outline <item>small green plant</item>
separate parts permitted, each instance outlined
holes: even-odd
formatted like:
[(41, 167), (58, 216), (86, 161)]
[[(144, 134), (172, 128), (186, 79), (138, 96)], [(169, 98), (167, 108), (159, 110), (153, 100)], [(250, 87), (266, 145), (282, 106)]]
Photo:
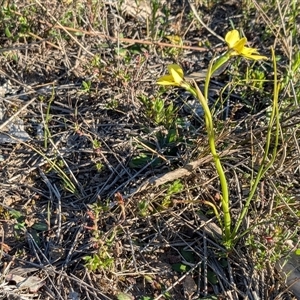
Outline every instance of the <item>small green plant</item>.
[(99, 172), (103, 171), (104, 167), (104, 165), (100, 162), (96, 162), (95, 166), (98, 172)]
[(97, 249), (96, 253), (84, 257), (85, 265), (88, 269), (92, 271), (109, 270), (113, 267), (114, 259), (111, 254), (111, 247), (114, 241), (116, 233), (113, 230), (109, 237), (105, 236), (103, 232), (98, 228), (98, 223), (101, 217), (101, 214), (109, 209), (108, 205), (104, 203), (97, 202), (89, 206), (91, 209), (88, 214), (93, 224), (92, 226), (86, 226), (86, 230), (87, 229), (91, 230), (93, 238), (93, 245), (95, 249)]
[(119, 101), (116, 99), (112, 99), (106, 104), (106, 108), (109, 109), (114, 110), (118, 108), (119, 106)]
[(8, 5), (2, 4), (0, 10), (0, 17), (4, 27), (4, 31), (7, 38), (14, 40), (12, 41), (16, 41), (20, 38), (28, 37), (30, 32), (30, 29), (31, 25), (28, 18), (31, 12), (30, 10), (26, 11), (25, 9), (25, 15), (21, 15), (18, 11), (18, 7), (14, 4)]
[[(116, 294), (117, 300), (134, 300), (134, 297), (131, 295), (130, 294), (121, 292), (122, 293), (118, 293), (117, 296)], [(140, 300), (142, 300), (141, 298)]]
[(91, 81), (84, 81), (82, 82), (82, 86), (81, 90), (85, 93), (90, 93), (91, 91)]
[(170, 102), (170, 104), (166, 104), (165, 101), (158, 96), (153, 100), (143, 95), (142, 94), (139, 98), (141, 102), (145, 105), (147, 118), (151, 119), (157, 126), (163, 125), (166, 129), (170, 128), (174, 123), (176, 120), (177, 109), (175, 108), (173, 102)]
[(144, 217), (148, 215), (149, 211), (149, 201), (145, 200), (140, 200), (142, 201), (138, 202), (139, 215), (142, 217)]
[(25, 218), (23, 214), (16, 210), (13, 209), (9, 211), (10, 216), (14, 219), (16, 220), (16, 224), (14, 225), (14, 229), (18, 231), (16, 232), (24, 232), (26, 229)]
[(161, 205), (163, 206), (161, 207), (167, 208), (171, 205), (172, 201), (171, 200), (173, 195), (182, 191), (183, 189), (183, 184), (179, 181), (181, 180), (175, 180), (168, 188), (166, 195), (163, 200)]
[(93, 147), (93, 149), (96, 150), (101, 148), (101, 142), (99, 140), (95, 139), (92, 141)]
[(93, 59), (92, 57), (91, 66), (94, 68), (98, 68), (102, 67), (102, 65), (101, 58), (99, 54), (95, 54), (97, 55), (94, 55)]
[(266, 76), (263, 70), (254, 69), (250, 69), (248, 72), (247, 77), (247, 81), (246, 79), (247, 85), (250, 85), (250, 83), (252, 87), (257, 89), (259, 90), (263, 90), (263, 85), (266, 79)]
[(102, 246), (97, 253), (92, 255), (93, 256), (86, 256), (83, 258), (85, 262), (86, 267), (91, 271), (103, 270), (111, 269), (111, 266), (112, 268), (114, 262), (114, 258), (110, 256), (108, 247), (106, 246)]
[[(257, 225), (256, 231), (264, 232), (259, 234), (255, 234), (250, 233), (245, 241), (245, 244), (251, 251), (252, 258), (255, 263), (255, 268), (262, 271), (265, 267), (266, 260), (272, 264), (275, 264), (280, 258), (289, 254), (290, 250), (289, 246), (286, 243), (286, 241), (294, 237), (286, 230), (282, 230), (283, 226), (275, 226), (271, 231), (269, 227), (266, 230), (265, 223), (261, 225)], [(259, 230), (263, 226), (265, 229)], [(297, 239), (297, 234), (295, 234), (295, 235)]]
[[(216, 148), (215, 127), (211, 111), (208, 105), (208, 89), (211, 78), (213, 74), (233, 57), (240, 56), (250, 59), (255, 60), (267, 59), (267, 57), (259, 55), (255, 48), (246, 47), (247, 40), (245, 37), (241, 38), (237, 30), (232, 30), (226, 34), (225, 39), (228, 49), (225, 53), (218, 58), (211, 61), (206, 76), (204, 88), (204, 93), (202, 93), (195, 81), (191, 83), (184, 80), (184, 73), (180, 66), (174, 64), (168, 66), (169, 74), (165, 75), (158, 79), (157, 83), (166, 86), (177, 86), (185, 89), (198, 99), (205, 113), (205, 122), (209, 145), (210, 149), (220, 182), (222, 194), (221, 195), (221, 200), (223, 216), (223, 221), (216, 206), (212, 202), (205, 201), (205, 203), (211, 205), (223, 231), (223, 244), (227, 249), (231, 249), (243, 234), (238, 234), (241, 224), (247, 213), (257, 188), (258, 184), (268, 170), (274, 162), (276, 156), (279, 136), (279, 123), (278, 100), (279, 86), (277, 83), (277, 76), (276, 63), (274, 51), (272, 51), (273, 64), (274, 68), (274, 95), (271, 114), (269, 121), (263, 159), (255, 179), (252, 184), (250, 193), (239, 217), (233, 229), (231, 220), (229, 190), (225, 174), (221, 160)], [(272, 151), (270, 145), (272, 136), (273, 140)]]
[(128, 70), (123, 70), (119, 69), (121, 70), (116, 71), (114, 75), (115, 75), (115, 77), (123, 86), (127, 86), (131, 79), (131, 76), (129, 72), (126, 71)]
[(153, 159), (153, 155), (149, 155), (145, 153), (142, 153), (138, 155), (133, 157), (130, 161), (129, 163), (129, 167), (136, 169), (138, 169), (142, 168), (147, 165), (152, 165), (156, 166), (157, 162), (157, 160)]
[[(182, 138), (179, 134), (179, 128), (182, 122), (181, 118), (177, 118), (177, 110), (171, 101), (168, 105), (159, 95), (155, 96), (153, 100), (143, 95), (139, 96), (140, 101), (144, 104), (147, 120), (151, 120), (155, 125), (161, 127), (156, 130), (155, 136), (157, 143), (153, 143), (142, 141), (139, 142), (144, 151), (131, 159), (129, 165), (133, 168), (141, 168), (148, 164), (154, 167), (160, 164), (164, 158), (159, 154), (170, 155), (177, 155), (178, 142), (182, 140)], [(159, 145), (160, 153), (157, 153), (157, 144)], [(149, 130), (147, 127), (145, 131)]]
[[(173, 44), (179, 46), (183, 46), (183, 41), (181, 37), (177, 35), (169, 35), (165, 37)], [(182, 52), (183, 51), (182, 49), (178, 47), (173, 47), (175, 48), (168, 48), (170, 49), (166, 50), (168, 52), (171, 57), (178, 58)]]

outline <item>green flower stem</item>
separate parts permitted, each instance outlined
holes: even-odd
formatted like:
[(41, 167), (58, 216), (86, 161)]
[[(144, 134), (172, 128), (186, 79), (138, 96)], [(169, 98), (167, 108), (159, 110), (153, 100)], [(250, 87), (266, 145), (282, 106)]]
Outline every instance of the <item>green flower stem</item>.
[(223, 224), (218, 214), (216, 214), (217, 218), (224, 233), (224, 243), (226, 247), (231, 248), (231, 218), (229, 206), (229, 193), (227, 181), (221, 162), (220, 158), (217, 152), (216, 147), (214, 127), (212, 115), (210, 109), (208, 105), (208, 90), (210, 81), (212, 74), (218, 70), (224, 64), (230, 59), (230, 51), (228, 51), (218, 59), (215, 63), (211, 63), (208, 70), (205, 82), (204, 96), (198, 87), (198, 86), (194, 81), (194, 88), (183, 83), (184, 88), (186, 89), (198, 99), (205, 113), (205, 122), (208, 135), (210, 149), (220, 181), (222, 193), (221, 200), (222, 204), (223, 218)]
[(205, 122), (207, 130), (210, 148), (220, 181), (222, 193), (222, 197), (221, 202), (222, 200), (223, 220), (223, 225), (221, 222), (220, 218), (217, 217), (220, 223), (220, 225), (224, 232), (224, 239), (225, 245), (230, 245), (231, 231), (231, 218), (229, 208), (229, 195), (228, 186), (226, 178), (225, 173), (222, 166), (219, 155), (217, 153), (215, 139), (214, 127), (211, 112), (209, 108), (207, 99), (202, 93), (195, 82), (194, 83), (195, 88), (189, 87), (188, 91), (196, 97), (199, 101), (202, 106), (205, 113)]
[[(263, 161), (260, 168), (247, 200), (240, 215), (236, 224), (231, 231), (231, 219), (229, 203), (229, 192), (228, 185), (224, 170), (219, 156), (216, 149), (215, 133), (212, 115), (208, 103), (208, 94), (210, 81), (213, 74), (229, 61), (230, 58), (233, 54), (233, 50), (229, 50), (216, 60), (212, 60), (208, 69), (205, 81), (204, 92), (203, 95), (195, 81), (191, 84), (183, 80), (179, 85), (180, 86), (190, 92), (193, 96), (197, 98), (202, 106), (205, 114), (205, 122), (209, 143), (210, 149), (219, 178), (221, 187), (222, 194), (221, 199), (223, 215), (223, 222), (221, 219), (218, 211), (215, 205), (206, 201), (203, 203), (210, 205), (213, 209), (223, 231), (223, 238), (224, 246), (228, 249), (232, 248), (238, 237), (238, 231), (244, 218), (247, 213), (258, 186), (261, 179), (274, 162), (277, 153), (277, 149), (279, 134), (278, 99), (279, 86), (277, 84), (275, 55), (273, 51), (274, 75), (274, 97), (272, 113), (270, 119)], [(275, 138), (275, 146), (271, 160), (266, 164), (268, 158), (271, 140), (272, 130), (274, 123), (276, 127)]]
[(213, 210), (215, 215), (216, 215), (217, 221), (218, 219), (219, 224), (222, 224), (222, 219), (221, 221), (220, 215), (217, 209), (217, 208), (212, 202), (204, 200), (202, 203), (211, 207), (212, 207)]
[[(264, 154), (261, 165), (259, 169), (253, 185), (251, 189), (250, 193), (239, 217), (233, 230), (231, 238), (233, 240), (237, 238), (237, 234), (242, 222), (246, 215), (250, 206), (251, 200), (253, 199), (254, 195), (257, 190), (257, 187), (260, 181), (268, 170), (273, 164), (275, 160), (277, 153), (279, 138), (280, 125), (279, 118), (279, 114), (278, 101), (280, 86), (277, 80), (277, 71), (276, 60), (275, 56), (274, 49), (272, 49), (272, 54), (274, 73), (274, 84), (273, 101), (272, 110), (269, 122), (268, 127), (266, 142), (264, 150)], [(265, 164), (268, 159), (269, 153), (270, 151), (271, 139), (274, 123), (275, 125), (275, 143), (274, 145), (271, 160), (269, 157), (269, 163)]]
[(210, 75), (208, 71), (209, 78), (220, 68), (229, 60), (232, 54), (232, 50), (229, 50), (226, 52), (216, 60), (216, 62), (212, 65)]
[(231, 52), (230, 50), (217, 59), (215, 63), (211, 62), (209, 66), (205, 82), (204, 91), (204, 97), (197, 85), (196, 87), (198, 98), (203, 106), (205, 113), (206, 125), (208, 130), (209, 136), (209, 143), (211, 151), (220, 181), (222, 193), (221, 200), (222, 204), (223, 216), (223, 224), (222, 228), (224, 232), (224, 243), (225, 247), (230, 248), (231, 246), (231, 218), (229, 204), (229, 191), (227, 181), (220, 158), (216, 150), (216, 144), (214, 134), (214, 129), (212, 117), (211, 112), (208, 105), (208, 93), (210, 80), (212, 75), (220, 68), (230, 59)]
[(213, 74), (219, 69), (230, 59), (232, 52), (232, 50), (229, 50), (226, 52), (215, 61), (215, 64), (213, 59), (209, 65), (208, 70), (206, 76), (204, 90), (204, 96), (208, 101), (208, 93), (210, 81)]

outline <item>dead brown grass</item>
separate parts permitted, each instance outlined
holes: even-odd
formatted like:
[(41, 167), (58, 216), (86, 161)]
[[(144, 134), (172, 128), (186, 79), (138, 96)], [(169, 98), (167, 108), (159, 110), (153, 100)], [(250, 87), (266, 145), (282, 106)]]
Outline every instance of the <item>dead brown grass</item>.
[[(156, 133), (165, 134), (166, 128), (156, 125), (150, 120), (140, 99), (141, 95), (153, 100), (158, 94), (155, 79), (164, 72), (165, 65), (176, 60), (186, 68), (189, 73), (207, 67), (208, 61), (215, 53), (213, 47), (198, 45), (217, 45), (219, 52), (223, 46), (218, 39), (187, 14), (190, 10), (188, 4), (180, 1), (166, 1), (165, 5), (171, 12), (167, 22), (160, 8), (151, 32), (145, 19), (151, 20), (151, 11), (146, 1), (138, 15), (129, 3), (120, 7), (109, 1), (67, 3), (58, 1), (30, 2), (14, 1), (16, 8), (10, 16), (2, 7), (1, 18), (0, 85), (3, 89), (0, 100), (3, 115), (1, 132), (12, 140), (1, 145), (0, 179), (1, 197), (1, 265), (0, 294), (3, 299), (113, 299), (120, 293), (127, 293), (127, 299), (191, 299), (276, 299), (295, 299), (274, 267), (275, 257), (288, 253), (287, 241), (297, 239), (299, 220), (299, 108), (291, 104), (283, 107), (285, 100), (292, 98), (290, 86), (282, 92), (281, 141), (279, 154), (273, 167), (261, 183), (249, 215), (242, 228), (250, 232), (241, 239), (230, 254), (222, 247), (220, 230), (204, 199), (219, 204), (219, 185), (209, 152), (200, 117), (184, 109), (182, 91), (168, 91), (160, 96), (177, 104), (179, 116), (188, 120), (190, 127), (177, 127), (184, 139), (177, 144), (163, 144)], [(249, 190), (249, 179), (256, 171), (261, 159), (266, 129), (266, 112), (272, 87), (264, 93), (251, 93), (252, 109), (246, 106), (237, 89), (230, 100), (228, 119), (224, 120), (220, 107), (215, 110), (219, 131), (218, 144), (230, 184), (233, 220), (237, 217)], [(211, 7), (202, 6), (201, 20), (221, 37), (229, 28), (228, 17), (233, 18), (236, 25), (244, 24), (241, 12), (245, 9), (234, 1)], [(184, 37), (187, 49), (174, 56), (167, 51), (166, 42), (159, 37), (159, 30)], [(83, 258), (99, 252), (108, 254), (113, 263), (108, 267), (92, 271), (87, 269)], [(31, 140), (24, 140), (11, 134), (8, 124), (21, 119)], [(179, 178), (184, 188), (172, 196), (168, 206), (162, 206), (171, 182)], [(141, 153), (148, 153), (152, 159), (140, 168), (133, 168), (130, 164), (131, 159)], [(53, 168), (53, 163), (61, 168), (75, 188), (75, 193), (62, 181), (62, 174)], [(228, 70), (214, 81), (221, 86), (230, 79)], [(13, 21), (12, 38), (7, 37), (5, 29)], [(91, 205), (96, 203), (102, 208), (98, 218)], [(256, 19), (266, 26), (262, 13), (257, 9)], [(39, 131), (46, 132), (48, 127), (47, 148)], [(21, 218), (11, 217), (12, 209), (22, 213)], [(248, 25), (246, 35), (250, 38), (255, 28)], [(90, 83), (90, 90), (83, 91), (82, 82)], [(26, 16), (28, 27), (23, 26), (20, 16)], [(186, 266), (186, 272), (178, 272), (178, 266)], [(146, 204), (146, 213), (142, 213), (141, 202)], [(278, 44), (278, 52), (287, 50)], [(17, 231), (16, 224), (23, 225)]]

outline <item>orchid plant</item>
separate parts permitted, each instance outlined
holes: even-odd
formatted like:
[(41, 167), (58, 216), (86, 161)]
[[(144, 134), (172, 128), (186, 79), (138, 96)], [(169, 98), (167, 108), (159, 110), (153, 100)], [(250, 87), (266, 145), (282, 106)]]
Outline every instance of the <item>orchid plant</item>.
[[(211, 78), (213, 74), (233, 57), (237, 56), (241, 56), (247, 59), (256, 60), (268, 59), (266, 56), (259, 55), (257, 49), (246, 47), (247, 39), (244, 37), (241, 38), (237, 30), (233, 30), (226, 33), (225, 40), (228, 47), (227, 51), (218, 58), (210, 63), (206, 76), (204, 90), (203, 94), (195, 81), (189, 82), (184, 79), (184, 73), (181, 67), (175, 63), (168, 66), (169, 74), (162, 76), (157, 80), (157, 84), (165, 86), (174, 86), (183, 88), (192, 94), (196, 98), (198, 99), (203, 108), (205, 115), (205, 122), (211, 154), (219, 177), (222, 192), (221, 199), (223, 216), (222, 220), (218, 210), (213, 203), (204, 202), (210, 205), (213, 209), (223, 231), (223, 239), (224, 245), (227, 249), (231, 249), (235, 242), (238, 230), (243, 218), (245, 217), (254, 193), (251, 192), (241, 213), (236, 226), (232, 229), (230, 210), (229, 190), (224, 170), (219, 156), (216, 147), (215, 131), (212, 114), (208, 104), (208, 89)], [(274, 119), (278, 114), (277, 100), (276, 95), (278, 96), (278, 91), (275, 87), (273, 92), (277, 91), (274, 95), (273, 108), (273, 118), (270, 122), (269, 126), (273, 126)], [(253, 189), (254, 189), (270, 165), (262, 166), (257, 176), (256, 185), (254, 182)], [(269, 147), (267, 143), (265, 150), (266, 156), (269, 152)], [(274, 67), (276, 66), (274, 53), (272, 51)], [(277, 86), (276, 79), (276, 71), (275, 73), (274, 81)], [(272, 155), (276, 156), (276, 151)], [(278, 129), (277, 132), (277, 140), (278, 138)], [(279, 126), (277, 121), (277, 126)]]

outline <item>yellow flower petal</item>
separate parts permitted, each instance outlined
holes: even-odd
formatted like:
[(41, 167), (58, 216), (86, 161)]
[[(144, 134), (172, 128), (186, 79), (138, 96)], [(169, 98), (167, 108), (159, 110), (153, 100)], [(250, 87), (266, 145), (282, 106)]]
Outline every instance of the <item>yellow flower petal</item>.
[(179, 85), (180, 85), (180, 84), (182, 81), (182, 76), (181, 78), (180, 74), (177, 73), (176, 70), (172, 69), (171, 68), (170, 72), (172, 76), (175, 83)]
[(227, 43), (229, 48), (233, 48), (236, 43), (240, 40), (239, 32), (237, 30), (234, 30), (230, 31), (226, 34), (225, 39), (226, 43)]
[(245, 37), (241, 38), (240, 37), (239, 32), (236, 30), (232, 30), (227, 33), (225, 37), (225, 40), (228, 46), (231, 51), (230, 55), (233, 56), (240, 55), (245, 57), (249, 59), (258, 60), (263, 59), (267, 59), (267, 57), (259, 55), (257, 49), (253, 48), (246, 47), (247, 40)]
[(265, 56), (258, 55), (248, 54), (244, 54), (243, 56), (250, 59), (256, 60), (269, 59)]
[(257, 50), (258, 49), (245, 47), (244, 48), (242, 51), (241, 55), (242, 55), (247, 58), (255, 60), (266, 59), (268, 58), (265, 56), (260, 56)]
[(175, 64), (170, 64), (172, 65), (168, 65), (168, 69), (170, 74), (165, 75), (161, 77), (157, 80), (157, 84), (163, 85), (167, 85), (182, 86), (183, 82), (183, 78), (184, 74), (182, 69), (179, 65)]
[(168, 68), (169, 72), (173, 78), (173, 81), (177, 84), (179, 85), (182, 81), (183, 79), (183, 72), (182, 68), (178, 65), (176, 64), (171, 64), (173, 65), (169, 65)]
[(236, 42), (236, 44), (232, 47), (236, 52), (240, 54), (240, 52), (241, 54), (243, 50), (245, 47), (245, 45), (247, 41), (247, 40), (245, 37)]
[(157, 81), (157, 84), (162, 85), (175, 85), (175, 83), (173, 79), (173, 76), (171, 75), (163, 75), (165, 76), (161, 76)]
[(258, 54), (258, 50), (257, 49), (248, 47), (244, 47), (242, 52), (245, 53), (253, 54), (254, 53)]

